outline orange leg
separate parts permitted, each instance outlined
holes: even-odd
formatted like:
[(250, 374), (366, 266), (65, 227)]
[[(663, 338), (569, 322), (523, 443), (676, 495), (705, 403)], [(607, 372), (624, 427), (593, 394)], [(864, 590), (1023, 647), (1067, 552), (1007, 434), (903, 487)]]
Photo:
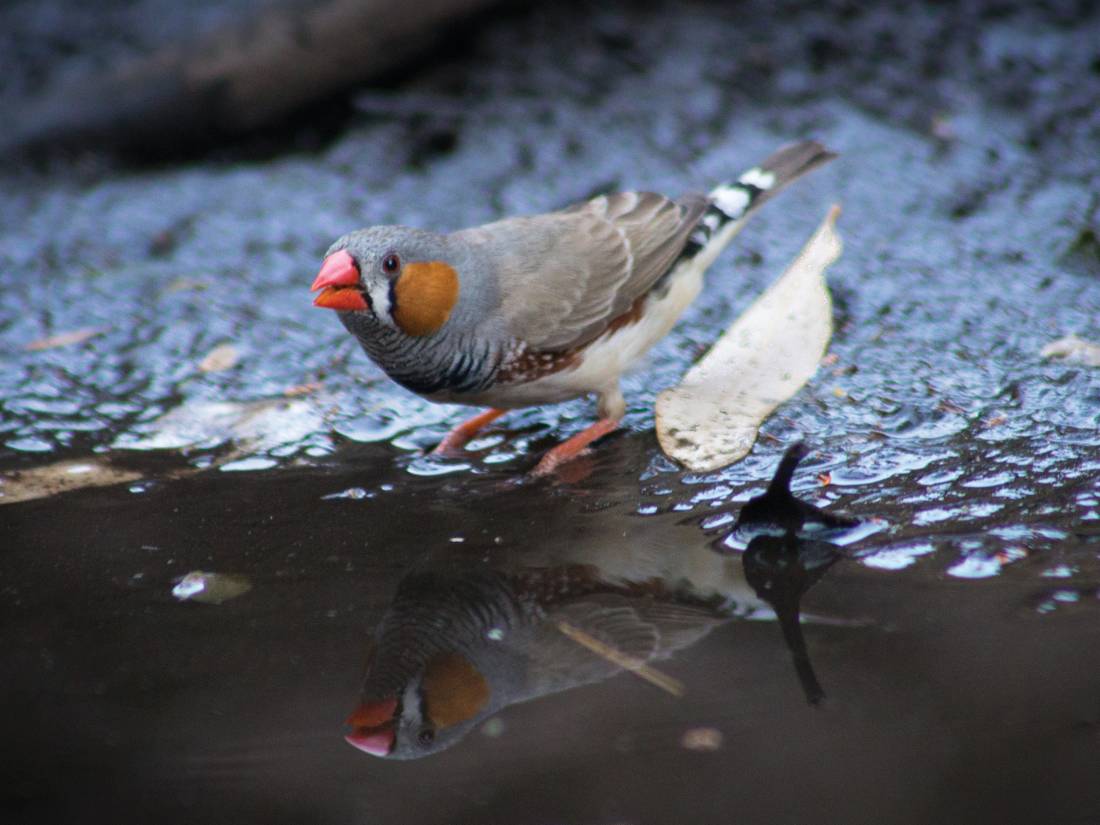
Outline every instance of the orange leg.
[(481, 430), (490, 423), (504, 414), (506, 410), (493, 408), (479, 414), (458, 425), (450, 431), (432, 452), (436, 455), (445, 455), (457, 452)]
[(537, 477), (542, 477), (554, 472), (557, 467), (574, 458), (581, 453), (594, 441), (618, 428), (619, 424), (617, 419), (605, 418), (598, 421), (547, 452), (540, 461), (530, 475)]

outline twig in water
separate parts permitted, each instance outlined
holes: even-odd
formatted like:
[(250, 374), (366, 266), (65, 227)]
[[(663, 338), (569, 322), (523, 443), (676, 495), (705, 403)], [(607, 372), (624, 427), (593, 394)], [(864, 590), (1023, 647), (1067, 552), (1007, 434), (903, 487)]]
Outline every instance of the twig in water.
[(556, 626), (567, 637), (604, 659), (635, 674), (659, 688), (677, 697), (681, 697), (684, 692), (683, 684), (678, 680), (660, 672), (646, 664), (643, 660), (625, 653), (597, 639), (586, 632), (564, 621), (559, 621)]

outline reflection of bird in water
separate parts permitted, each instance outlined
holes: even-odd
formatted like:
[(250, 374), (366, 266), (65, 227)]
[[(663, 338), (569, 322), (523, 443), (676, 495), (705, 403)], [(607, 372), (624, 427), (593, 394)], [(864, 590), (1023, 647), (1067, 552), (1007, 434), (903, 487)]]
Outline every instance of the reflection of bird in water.
[(639, 663), (651, 663), (695, 642), (720, 623), (763, 607), (746, 584), (738, 561), (716, 555), (700, 543), (675, 550), (614, 546), (608, 543), (587, 551), (564, 551), (578, 558), (511, 558), (491, 567), (481, 563), (433, 565), (405, 576), (377, 631), (360, 704), (349, 720), (353, 730), (347, 741), (369, 754), (404, 759), (420, 757), (452, 746), (483, 720), (507, 706), (614, 676), (623, 668), (565, 635), (564, 628), (577, 631)]
[[(612, 677), (621, 671), (623, 658), (644, 667), (698, 641), (717, 625), (772, 605), (778, 614), (811, 702), (823, 696), (810, 667), (799, 626), (798, 599), (837, 558), (827, 543), (800, 541), (795, 531), (807, 525), (850, 526), (856, 522), (837, 518), (794, 499), (789, 490), (789, 479), (804, 451), (798, 444), (785, 457), (767, 494), (744, 506), (738, 529), (751, 529), (763, 522), (784, 526), (783, 538), (757, 536), (741, 561), (696, 542), (674, 548), (594, 541), (565, 547), (556, 552), (512, 549), (495, 560), (464, 560), (451, 554), (404, 577), (392, 602), (376, 631), (360, 704), (350, 717), (349, 743), (370, 754), (401, 759), (419, 758), (454, 745), (480, 722), (510, 705)], [(616, 656), (596, 655), (594, 647), (614, 651)]]

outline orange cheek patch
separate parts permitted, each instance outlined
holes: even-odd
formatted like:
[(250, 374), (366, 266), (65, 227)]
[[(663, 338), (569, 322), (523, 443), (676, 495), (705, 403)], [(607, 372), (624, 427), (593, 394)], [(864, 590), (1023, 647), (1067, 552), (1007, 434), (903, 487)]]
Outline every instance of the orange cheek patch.
[(489, 685), (479, 671), (461, 655), (452, 653), (438, 655), (429, 661), (421, 684), (422, 693), (426, 704), (427, 715), (432, 723), (441, 729), (467, 720), (475, 716), (487, 704), (490, 694)]
[(406, 264), (394, 286), (395, 307), (393, 311), (393, 318), (402, 331), (411, 336), (424, 336), (438, 331), (447, 320), (458, 298), (459, 287), (458, 276), (452, 267), (440, 261)]

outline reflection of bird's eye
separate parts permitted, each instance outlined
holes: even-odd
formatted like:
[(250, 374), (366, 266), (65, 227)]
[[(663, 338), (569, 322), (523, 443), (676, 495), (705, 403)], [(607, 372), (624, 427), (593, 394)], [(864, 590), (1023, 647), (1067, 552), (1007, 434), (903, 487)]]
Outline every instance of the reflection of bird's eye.
[(433, 743), (435, 735), (433, 730), (429, 728), (422, 729), (417, 737), (420, 745), (424, 746), (428, 746)]

